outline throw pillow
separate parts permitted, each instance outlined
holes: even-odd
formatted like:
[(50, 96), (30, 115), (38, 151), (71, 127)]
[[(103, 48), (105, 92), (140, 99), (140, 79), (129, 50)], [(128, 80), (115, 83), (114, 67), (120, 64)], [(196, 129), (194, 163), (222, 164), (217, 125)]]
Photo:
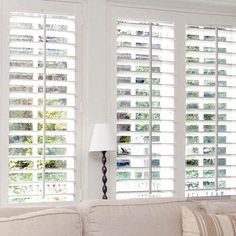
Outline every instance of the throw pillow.
[(218, 214), (220, 215), (213, 214), (209, 214), (190, 209), (186, 207), (182, 207), (182, 220), (183, 232), (183, 236), (236, 236), (236, 213), (228, 214)]

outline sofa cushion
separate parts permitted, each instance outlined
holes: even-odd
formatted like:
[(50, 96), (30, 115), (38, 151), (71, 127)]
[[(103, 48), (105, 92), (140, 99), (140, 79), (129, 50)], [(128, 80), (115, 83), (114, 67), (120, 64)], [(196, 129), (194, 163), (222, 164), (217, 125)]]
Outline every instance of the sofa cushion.
[(3, 236), (53, 236), (82, 236), (81, 232), (82, 228), (81, 219), (79, 213), (73, 210), (69, 209), (58, 209), (54, 208), (56, 209), (51, 209), (34, 212), (29, 213), (10, 217), (0, 217), (0, 235)]
[(195, 210), (192, 210), (186, 207), (182, 207), (182, 218), (183, 232), (183, 236), (218, 236), (216, 235), (223, 236), (236, 236), (236, 213), (234, 214), (209, 214)]
[(122, 236), (120, 235), (129, 236), (182, 236), (182, 227), (181, 206), (184, 205), (194, 209), (198, 208), (197, 203), (184, 199), (166, 198), (164, 199), (159, 198), (155, 199), (143, 199), (117, 200), (95, 200), (83, 203), (79, 205), (79, 209), (83, 217), (84, 236)]
[[(45, 210), (51, 209), (51, 207), (31, 207), (27, 206), (29, 207), (6, 207), (0, 208), (0, 218), (3, 217), (8, 217), (20, 215), (25, 214), (32, 212), (35, 212)], [(69, 205), (65, 207), (60, 207), (62, 210), (63, 208), (70, 209), (76, 211), (77, 211), (77, 207), (73, 205)], [(57, 209), (59, 208), (58, 206)]]
[(206, 201), (202, 201), (198, 204), (208, 213), (214, 214), (227, 213), (232, 213), (236, 212), (236, 199), (225, 199), (219, 200), (220, 199), (216, 200)]

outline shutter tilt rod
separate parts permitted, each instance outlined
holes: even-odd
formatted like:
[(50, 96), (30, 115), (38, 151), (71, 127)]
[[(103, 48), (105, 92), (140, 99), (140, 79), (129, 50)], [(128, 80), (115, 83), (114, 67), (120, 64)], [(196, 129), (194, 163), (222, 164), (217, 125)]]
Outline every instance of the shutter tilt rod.
[(46, 43), (46, 15), (44, 15), (43, 18), (44, 19), (43, 26), (44, 31), (43, 32), (43, 140), (43, 149), (42, 156), (43, 154), (42, 166), (42, 182), (43, 186), (42, 187), (42, 198), (44, 199), (46, 194), (45, 187), (45, 170), (46, 156), (45, 151), (46, 153), (46, 78), (47, 80), (46, 71), (46, 63), (47, 59)]
[(152, 55), (153, 51), (152, 44), (152, 23), (150, 23), (149, 28), (149, 194), (152, 194)]
[(218, 70), (218, 29), (216, 26), (215, 31), (215, 48), (216, 46), (215, 55), (215, 91), (215, 104), (216, 108), (215, 123), (215, 191), (218, 191), (218, 117), (219, 113), (218, 108), (219, 110), (218, 105), (219, 100), (218, 95), (218, 73), (219, 75)]

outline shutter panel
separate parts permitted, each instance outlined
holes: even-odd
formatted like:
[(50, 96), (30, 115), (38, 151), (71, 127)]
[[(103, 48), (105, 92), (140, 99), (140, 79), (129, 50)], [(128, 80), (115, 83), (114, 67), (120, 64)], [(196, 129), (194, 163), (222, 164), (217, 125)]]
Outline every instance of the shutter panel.
[(236, 76), (235, 66), (236, 60), (236, 33), (235, 29), (198, 26), (188, 26), (186, 32), (186, 81), (187, 85), (186, 130), (186, 196), (199, 196), (226, 195), (235, 194), (236, 163), (235, 161), (236, 153), (234, 148), (236, 139), (236, 120), (235, 116), (236, 108), (236, 96), (235, 94), (236, 84), (235, 80)]
[(75, 149), (75, 18), (71, 16), (51, 15), (23, 13), (14, 13), (10, 13), (10, 60), (9, 83), (9, 178), (9, 202), (13, 203), (26, 202), (36, 202), (45, 201), (49, 202), (60, 201), (72, 201), (74, 198), (74, 171)]
[(121, 20), (117, 22), (117, 129), (117, 140), (118, 144), (117, 161), (117, 198), (126, 198), (156, 196), (172, 196), (173, 194), (174, 132), (174, 32), (174, 28), (172, 24), (160, 23), (153, 23), (129, 21)]

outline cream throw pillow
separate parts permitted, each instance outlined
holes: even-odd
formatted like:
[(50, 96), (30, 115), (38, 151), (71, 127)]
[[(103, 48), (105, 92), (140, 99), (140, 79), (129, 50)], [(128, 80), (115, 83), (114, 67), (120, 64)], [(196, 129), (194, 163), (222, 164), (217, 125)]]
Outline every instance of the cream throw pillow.
[(226, 214), (218, 214), (220, 215), (213, 214), (209, 214), (190, 209), (186, 207), (182, 207), (182, 220), (183, 232), (183, 236), (236, 236), (236, 213)]
[(56, 209), (51, 209), (45, 210), (24, 214), (17, 216), (0, 218), (0, 235), (3, 236), (81, 236), (82, 227), (81, 224), (81, 219), (79, 213), (73, 210), (69, 209), (58, 209), (54, 208)]

